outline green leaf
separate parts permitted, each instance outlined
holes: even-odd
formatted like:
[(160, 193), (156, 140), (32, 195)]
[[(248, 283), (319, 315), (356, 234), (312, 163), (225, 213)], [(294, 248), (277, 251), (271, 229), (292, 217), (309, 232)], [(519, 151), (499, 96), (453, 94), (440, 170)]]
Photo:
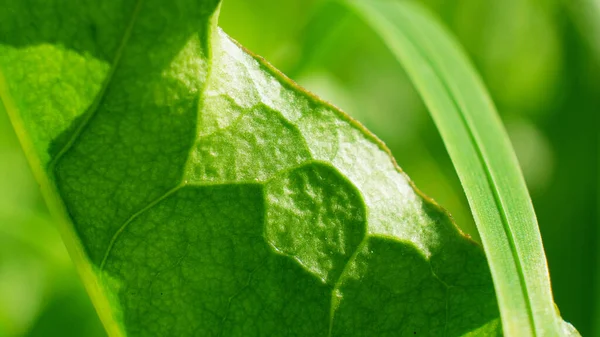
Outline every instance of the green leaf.
[(546, 260), (534, 210), (513, 149), (486, 89), (457, 42), (426, 11), (411, 2), (378, 0), (374, 1), (346, 0), (348, 4), (372, 26), (382, 38), (409, 74), (427, 106), (441, 134), (462, 183), (478, 227), (490, 266), (498, 299), (504, 332), (509, 336), (554, 336), (578, 334), (569, 324), (562, 321), (554, 306)]
[(217, 1), (168, 0), (80, 2), (71, 1), (9, 0), (0, 13), (0, 96), (22, 143), (50, 209), (60, 221), (61, 234), (110, 336), (424, 336), (500, 335), (500, 325), (492, 281), (482, 249), (460, 233), (445, 212), (415, 189), (379, 140), (339, 110), (302, 90), (258, 57), (249, 54), (216, 27)]

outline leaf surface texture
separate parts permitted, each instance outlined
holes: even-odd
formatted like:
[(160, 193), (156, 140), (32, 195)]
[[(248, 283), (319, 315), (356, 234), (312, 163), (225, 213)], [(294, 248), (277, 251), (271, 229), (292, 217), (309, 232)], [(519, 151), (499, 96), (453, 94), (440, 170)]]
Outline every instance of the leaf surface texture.
[(378, 139), (337, 109), (301, 89), (261, 59), (247, 52), (216, 27), (219, 1), (156, 0), (96, 2), (9, 0), (0, 15), (0, 96), (27, 153), (51, 209), (61, 220), (60, 229), (110, 336), (447, 336), (500, 334), (497, 305), (486, 260), (481, 248), (460, 234), (446, 213), (416, 190)]

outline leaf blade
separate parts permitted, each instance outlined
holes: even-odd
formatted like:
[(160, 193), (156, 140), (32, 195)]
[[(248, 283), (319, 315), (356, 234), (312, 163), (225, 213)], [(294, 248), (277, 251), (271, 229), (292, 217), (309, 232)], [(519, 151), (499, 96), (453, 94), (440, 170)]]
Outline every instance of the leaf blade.
[[(499, 332), (496, 304), (487, 267), (480, 248), (461, 235), (444, 211), (417, 191), (395, 163), (383, 143), (342, 112), (299, 88), (261, 59), (248, 53), (222, 32), (205, 32), (212, 15), (197, 7), (210, 2), (178, 0), (167, 2), (146, 0), (114, 74), (110, 75), (110, 60), (123, 35), (115, 27), (127, 27), (128, 17), (116, 23), (94, 17), (96, 3), (60, 9), (81, 21), (62, 30), (37, 31), (39, 18), (22, 9), (22, 37), (3, 34), (15, 28), (7, 18), (0, 20), (0, 72), (0, 95), (25, 146), (35, 144), (27, 151), (50, 207), (61, 220), (61, 231), (110, 336), (169, 335), (229, 335), (234, 336), (295, 335), (367, 336), (389, 334), (463, 335), (474, 331)], [(75, 133), (77, 137), (65, 151), (56, 151), (56, 142), (64, 144)], [(86, 119), (85, 112), (99, 96), (98, 111)], [(41, 22), (51, 26), (62, 18), (50, 14)], [(21, 76), (23, 69), (38, 69), (33, 76)], [(85, 32), (84, 44), (70, 36)], [(107, 90), (101, 88), (107, 76), (112, 78)], [(97, 77), (87, 76), (90, 68), (97, 69)], [(75, 106), (71, 114), (65, 114), (65, 106)], [(39, 131), (47, 123), (52, 134)], [(47, 157), (60, 155), (51, 166)]]

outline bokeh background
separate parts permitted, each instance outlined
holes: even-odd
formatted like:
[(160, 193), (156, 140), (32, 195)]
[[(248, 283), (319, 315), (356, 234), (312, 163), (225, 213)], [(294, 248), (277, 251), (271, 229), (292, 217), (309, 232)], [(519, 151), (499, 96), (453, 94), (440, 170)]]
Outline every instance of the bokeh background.
[[(537, 213), (548, 259), (556, 302), (564, 318), (574, 324), (584, 336), (600, 336), (600, 228), (598, 220), (599, 157), (600, 71), (600, 0), (427, 0), (422, 3), (431, 9), (459, 39), (486, 83), (504, 121), (520, 161)], [(421, 100), (398, 63), (377, 36), (355, 15), (336, 2), (324, 0), (224, 0), (219, 23), (226, 32), (254, 52), (264, 57), (297, 82), (338, 106), (362, 122), (389, 146), (400, 165), (422, 190), (450, 211), (461, 228), (478, 240), (478, 236), (459, 182), (440, 138)], [(82, 287), (45, 206), (5, 112), (0, 110), (0, 336), (106, 336)]]

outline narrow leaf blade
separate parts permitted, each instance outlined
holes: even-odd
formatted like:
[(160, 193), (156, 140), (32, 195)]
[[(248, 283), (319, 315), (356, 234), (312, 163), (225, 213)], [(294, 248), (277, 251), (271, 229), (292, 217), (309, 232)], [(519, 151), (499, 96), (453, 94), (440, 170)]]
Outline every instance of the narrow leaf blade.
[(458, 174), (468, 199), (483, 242), (493, 277), (502, 318), (504, 332), (508, 335), (550, 336), (563, 334), (564, 326), (554, 308), (547, 265), (535, 214), (526, 186), (515, 155), (505, 131), (487, 91), (459, 45), (429, 14), (411, 2), (377, 0), (373, 1), (349, 0), (348, 4), (373, 27), (405, 68), (424, 100), (441, 134)]

